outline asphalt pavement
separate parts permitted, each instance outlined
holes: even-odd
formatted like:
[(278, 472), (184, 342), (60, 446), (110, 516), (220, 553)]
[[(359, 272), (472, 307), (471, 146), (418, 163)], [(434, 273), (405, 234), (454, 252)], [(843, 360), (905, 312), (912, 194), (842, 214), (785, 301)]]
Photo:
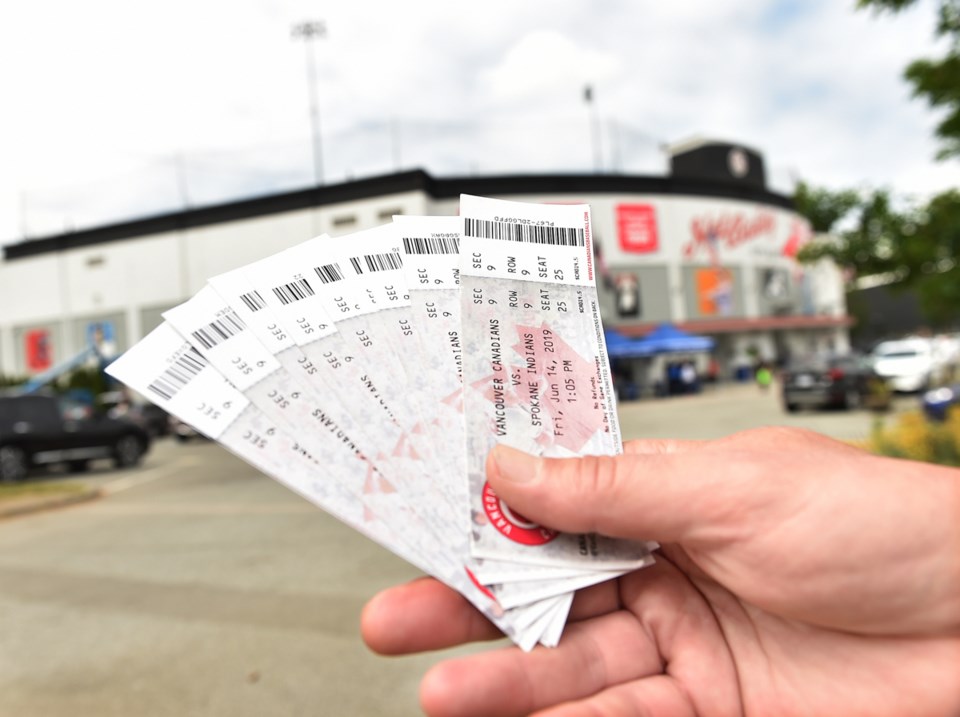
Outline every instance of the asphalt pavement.
[[(0, 521), (0, 715), (36, 717), (110, 717), (312, 715), (404, 716), (420, 714), (416, 694), (420, 675), (444, 655), (386, 659), (369, 654), (358, 637), (358, 619), (363, 603), (380, 588), (416, 576), (411, 567), (206, 441), (183, 445), (159, 441), (142, 466), (132, 471), (96, 470), (81, 479), (103, 490), (101, 499)], [(774, 394), (761, 394), (755, 386), (735, 386), (702, 395), (622, 405), (621, 416), (625, 437), (709, 438), (757, 425), (804, 425), (847, 439), (866, 436), (872, 422), (871, 414), (842, 412), (783, 414)]]

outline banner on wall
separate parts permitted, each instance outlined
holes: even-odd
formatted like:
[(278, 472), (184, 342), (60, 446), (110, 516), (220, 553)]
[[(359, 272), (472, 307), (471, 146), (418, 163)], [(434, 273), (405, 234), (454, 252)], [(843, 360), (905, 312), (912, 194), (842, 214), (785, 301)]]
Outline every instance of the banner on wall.
[(653, 253), (659, 250), (659, 237), (656, 219), (655, 206), (648, 204), (621, 204), (616, 207), (616, 220), (618, 237), (621, 250), (631, 253)]
[(698, 307), (699, 313), (704, 316), (729, 316), (733, 314), (734, 305), (734, 285), (732, 272), (727, 269), (719, 267), (697, 269), (695, 273)]
[(45, 329), (34, 329), (26, 332), (24, 336), (26, 363), (27, 370), (31, 372), (39, 372), (47, 370), (52, 366), (53, 354), (50, 332)]

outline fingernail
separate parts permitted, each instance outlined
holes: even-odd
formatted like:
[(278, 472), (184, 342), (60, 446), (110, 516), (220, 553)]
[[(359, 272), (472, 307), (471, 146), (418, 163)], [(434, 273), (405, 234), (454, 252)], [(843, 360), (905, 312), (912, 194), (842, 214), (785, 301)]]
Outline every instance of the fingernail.
[(500, 477), (508, 481), (519, 484), (530, 483), (537, 479), (541, 463), (540, 459), (520, 450), (504, 445), (496, 445), (492, 451), (492, 458)]

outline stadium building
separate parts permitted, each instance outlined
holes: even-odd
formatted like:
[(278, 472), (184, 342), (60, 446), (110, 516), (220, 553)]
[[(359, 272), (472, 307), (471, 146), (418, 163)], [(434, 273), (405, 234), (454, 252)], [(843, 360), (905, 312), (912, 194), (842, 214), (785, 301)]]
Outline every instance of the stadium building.
[[(524, 201), (591, 204), (597, 250), (598, 284), (605, 324), (628, 336), (641, 336), (663, 322), (715, 340), (714, 358), (722, 376), (729, 376), (758, 359), (776, 362), (807, 353), (848, 350), (848, 325), (841, 275), (830, 263), (801, 268), (794, 256), (809, 236), (809, 224), (793, 210), (791, 198), (767, 190), (762, 156), (745, 146), (701, 141), (672, 147), (669, 174), (662, 176), (600, 174), (526, 175), (438, 178), (421, 171), (411, 171), (199, 208), (24, 241), (4, 247), (0, 275), (0, 375), (38, 374), (80, 352), (95, 340), (107, 352), (121, 352), (160, 323), (163, 311), (185, 300), (204, 285), (205, 279), (324, 233), (334, 237), (389, 222), (394, 214), (457, 214), (459, 194), (466, 193)], [(696, 358), (704, 371), (707, 357)]]

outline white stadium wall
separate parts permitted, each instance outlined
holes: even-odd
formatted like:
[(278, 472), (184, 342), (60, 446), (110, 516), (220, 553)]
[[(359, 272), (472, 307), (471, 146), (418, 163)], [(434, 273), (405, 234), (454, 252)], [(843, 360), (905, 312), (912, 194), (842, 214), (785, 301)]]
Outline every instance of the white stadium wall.
[[(188, 298), (203, 286), (206, 279), (324, 233), (337, 236), (383, 224), (394, 214), (457, 214), (458, 195), (448, 188), (437, 199), (429, 186), (353, 197), (346, 200), (286, 210), (248, 211), (248, 216), (218, 216), (198, 225), (113, 237), (70, 248), (71, 235), (53, 238), (48, 248), (0, 261), (0, 374), (36, 373), (30, 354), (45, 350), (47, 362), (57, 363), (83, 349), (92, 326), (105, 326), (116, 349), (121, 351), (159, 324), (163, 311)], [(523, 201), (591, 204), (595, 238), (601, 250), (598, 279), (605, 322), (626, 331), (641, 332), (657, 321), (692, 322), (709, 327), (711, 321), (807, 316), (845, 318), (842, 278), (830, 263), (801, 269), (792, 256), (810, 234), (806, 222), (795, 213), (774, 203), (699, 195), (611, 191), (498, 192), (494, 177), (485, 194)], [(718, 344), (728, 364), (757, 349), (767, 359), (783, 353), (846, 348), (846, 327), (841, 321), (815, 330), (775, 332), (768, 320), (766, 328), (727, 329)], [(538, 186), (538, 177), (530, 177), (523, 186)], [(624, 304), (626, 291), (633, 291), (633, 298)]]

